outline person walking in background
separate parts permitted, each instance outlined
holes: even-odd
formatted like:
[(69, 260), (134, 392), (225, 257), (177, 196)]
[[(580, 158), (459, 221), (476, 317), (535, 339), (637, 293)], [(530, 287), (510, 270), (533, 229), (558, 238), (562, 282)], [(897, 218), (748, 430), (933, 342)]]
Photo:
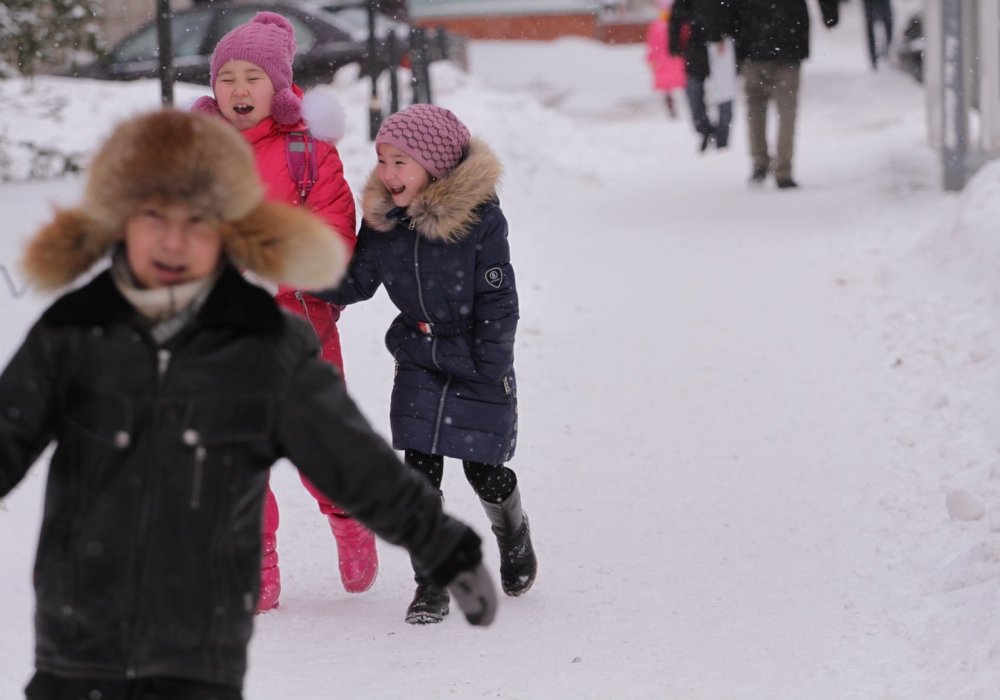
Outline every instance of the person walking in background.
[(685, 88), (686, 82), (685, 68), (683, 59), (670, 53), (669, 48), (668, 23), (670, 15), (672, 0), (660, 0), (658, 17), (648, 24), (646, 39), (646, 61), (651, 71), (654, 89), (663, 92), (667, 110), (670, 118), (676, 118), (677, 113), (673, 95), (674, 90)]
[[(417, 103), (387, 118), (374, 138), (378, 164), (365, 185), (362, 197), (363, 221), (348, 272), (339, 288), (321, 294), (337, 305), (370, 299), (382, 284), (399, 312), (386, 333), (385, 343), (396, 364), (390, 416), (393, 446), (405, 453), (404, 461), (427, 478), (437, 490), (441, 487), (445, 456), (462, 460), (465, 476), (480, 500), (490, 522), (500, 550), (502, 588), (507, 595), (518, 596), (530, 590), (538, 570), (526, 514), (522, 511), (518, 477), (506, 464), (514, 455), (517, 432), (517, 386), (513, 366), (515, 332), (519, 316), (518, 298), (507, 239), (508, 227), (496, 195), (502, 166), (483, 140), (471, 138), (469, 130), (449, 109)], [(448, 612), (448, 592), (416, 568), (416, 592), (405, 614), (407, 623), (438, 623)]]
[[(893, 13), (891, 0), (863, 0), (865, 16), (868, 48), (872, 68), (877, 70), (879, 62), (883, 60), (888, 56), (893, 36)], [(876, 26), (881, 24), (881, 38)]]
[[(801, 63), (809, 56), (810, 23), (806, 0), (732, 0), (732, 24), (735, 33), (737, 58), (741, 67), (746, 98), (749, 143), (752, 160), (751, 185), (760, 186), (772, 170), (778, 189), (798, 188), (792, 169)], [(773, 158), (769, 152), (767, 138), (767, 111), (772, 100), (776, 105), (779, 123), (776, 152)], [(818, 0), (825, 26), (832, 29), (839, 21), (839, 0)]]
[(733, 110), (733, 104), (736, 98), (737, 86), (737, 71), (734, 42), (730, 36), (723, 36), (719, 41), (709, 42), (706, 47), (709, 61), (709, 74), (704, 83), (704, 103), (718, 116), (713, 136), (714, 142), (718, 149), (724, 149), (728, 146)]
[[(346, 181), (338, 151), (331, 142), (314, 137), (303, 117), (302, 91), (293, 84), (292, 67), (296, 45), (293, 25), (279, 13), (260, 12), (249, 22), (230, 31), (218, 42), (211, 61), (211, 83), (215, 97), (201, 97), (192, 109), (226, 118), (253, 148), (255, 162), (270, 199), (305, 206), (323, 218), (350, 250), (355, 244), (356, 213), (353, 195)], [(378, 560), (374, 536), (304, 478), (301, 482), (318, 502), (320, 511), (327, 518), (337, 544), (340, 573), (344, 589), (355, 594), (369, 589), (377, 576)], [(279, 305), (307, 319), (321, 342), (322, 357), (343, 372), (343, 363), (337, 324), (341, 310), (309, 293), (289, 287), (273, 288)], [(278, 607), (281, 585), (277, 548), (278, 502), (268, 486), (263, 524), (264, 552), (259, 612)], [(343, 115), (327, 107), (324, 114), (339, 124), (317, 124), (338, 137), (342, 133)]]
[(496, 590), (482, 564), (480, 539), (468, 526), (444, 513), (438, 493), (406, 468), (359, 412), (336, 369), (321, 359), (314, 331), (241, 275), (238, 268), (297, 287), (336, 285), (347, 263), (347, 248), (318, 217), (302, 208), (266, 200), (248, 146), (229, 125), (197, 113), (163, 109), (122, 122), (94, 155), (80, 206), (62, 209), (30, 239), (22, 265), (35, 290), (51, 291), (77, 282), (104, 259), (111, 264), (49, 305), (0, 375), (0, 497), (7, 496), (52, 441), (42, 521), (33, 573), (35, 593), (35, 674), (25, 690), (27, 700), (240, 700), (259, 587), (263, 503), (269, 469), (278, 459), (289, 458), (324, 493), (331, 493), (385, 540), (406, 547), (424, 577), (450, 590), (471, 624), (489, 625), (496, 611)]
[(704, 152), (713, 142), (717, 147), (725, 148), (728, 143), (732, 114), (732, 100), (719, 103), (717, 118), (713, 124), (706, 105), (705, 83), (710, 73), (708, 45), (720, 42), (729, 32), (727, 0), (675, 0), (668, 22), (668, 44), (671, 54), (684, 57), (687, 80), (686, 93), (694, 127), (700, 138), (699, 151)]

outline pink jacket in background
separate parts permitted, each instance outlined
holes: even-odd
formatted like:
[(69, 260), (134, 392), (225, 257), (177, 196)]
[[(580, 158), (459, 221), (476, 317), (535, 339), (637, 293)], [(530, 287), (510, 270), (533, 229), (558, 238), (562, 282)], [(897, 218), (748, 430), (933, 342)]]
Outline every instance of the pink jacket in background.
[[(343, 166), (336, 148), (332, 144), (314, 138), (318, 163), (318, 170), (316, 182), (307, 199), (306, 205), (330, 225), (352, 252), (356, 241), (356, 213), (353, 195), (343, 175)], [(301, 204), (296, 182), (289, 173), (286, 150), (286, 132), (306, 129), (305, 122), (291, 126), (282, 126), (269, 117), (260, 123), (241, 133), (252, 147), (259, 174), (266, 188), (269, 199), (290, 204)], [(320, 341), (323, 357), (344, 371), (339, 336), (336, 326), (339, 315), (339, 309), (317, 298), (282, 286), (275, 298), (280, 305), (307, 319), (313, 327)]]
[(666, 19), (659, 18), (650, 23), (647, 32), (647, 52), (646, 59), (653, 71), (654, 89), (663, 91), (684, 88), (686, 84), (686, 76), (683, 56), (670, 56), (668, 42), (667, 23)]

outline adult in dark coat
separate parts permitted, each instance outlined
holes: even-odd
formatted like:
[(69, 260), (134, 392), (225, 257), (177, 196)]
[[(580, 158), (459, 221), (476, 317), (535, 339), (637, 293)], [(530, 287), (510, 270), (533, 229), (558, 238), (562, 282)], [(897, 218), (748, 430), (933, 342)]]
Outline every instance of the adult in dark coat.
[[(753, 161), (751, 185), (762, 184), (772, 169), (778, 188), (798, 187), (792, 172), (795, 127), (801, 62), (809, 56), (810, 20), (806, 0), (731, 0), (736, 43), (737, 58), (741, 66), (747, 103), (750, 148)], [(773, 158), (769, 153), (766, 135), (766, 125), (768, 102), (775, 100), (779, 121), (777, 149)], [(839, 22), (839, 0), (818, 0), (824, 23), (829, 29)]]
[(671, 55), (684, 56), (687, 79), (686, 93), (695, 129), (701, 137), (700, 150), (704, 151), (713, 140), (718, 148), (727, 147), (732, 115), (732, 101), (725, 102), (720, 105), (717, 121), (713, 124), (706, 107), (705, 83), (710, 74), (709, 46), (730, 34), (727, 6), (727, 0), (674, 0), (668, 23), (669, 46)]
[[(388, 329), (384, 340), (397, 365), (390, 414), (393, 446), (404, 451), (407, 464), (424, 474), (437, 489), (441, 487), (444, 457), (461, 459), (467, 480), (481, 500), (496, 536), (501, 556), (501, 580), (505, 593), (514, 596), (527, 592), (535, 579), (536, 563), (515, 473), (504, 464), (514, 456), (517, 432), (517, 387), (513, 366), (514, 339), (519, 315), (518, 299), (507, 239), (508, 226), (495, 195), (502, 167), (485, 142), (471, 137), (468, 130), (451, 111), (432, 105), (415, 104), (385, 120), (375, 140), (379, 164), (366, 183), (362, 197), (363, 222), (348, 272), (339, 288), (319, 295), (341, 305), (371, 298), (382, 285), (399, 312)], [(439, 622), (447, 612), (447, 594), (418, 573), (416, 593), (405, 618), (415, 624)]]

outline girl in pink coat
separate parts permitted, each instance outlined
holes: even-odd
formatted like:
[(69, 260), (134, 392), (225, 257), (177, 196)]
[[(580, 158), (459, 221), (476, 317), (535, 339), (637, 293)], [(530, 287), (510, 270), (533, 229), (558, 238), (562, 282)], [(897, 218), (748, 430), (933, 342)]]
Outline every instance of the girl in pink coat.
[(686, 82), (684, 59), (680, 56), (672, 56), (669, 51), (668, 24), (671, 4), (670, 0), (664, 0), (661, 4), (658, 18), (649, 24), (646, 37), (647, 51), (646, 60), (652, 72), (654, 90), (664, 92), (668, 113), (672, 118), (676, 118), (676, 107), (673, 99), (672, 90), (685, 88)]
[[(215, 97), (201, 97), (193, 109), (221, 115), (234, 125), (252, 147), (257, 168), (270, 200), (306, 205), (324, 220), (352, 251), (356, 240), (356, 215), (353, 195), (344, 177), (342, 162), (334, 144), (308, 135), (308, 126), (302, 115), (302, 91), (292, 83), (292, 66), (296, 46), (293, 25), (283, 16), (270, 12), (259, 12), (251, 21), (232, 30), (219, 41), (211, 63), (211, 82)], [(372, 586), (379, 567), (373, 534), (347, 515), (303, 478), (304, 487), (316, 498), (321, 512), (328, 518), (337, 544), (342, 582), (348, 592), (363, 592)], [(344, 371), (337, 325), (341, 309), (297, 289), (283, 287), (272, 290), (280, 306), (309, 320), (321, 342), (323, 358)], [(263, 518), (263, 555), (258, 613), (277, 607), (281, 587), (276, 546), (279, 512), (275, 496), (268, 487)], [(306, 149), (307, 155), (294, 162), (289, 151)], [(314, 160), (314, 178), (307, 158)], [(301, 168), (303, 172), (290, 173), (292, 167)]]

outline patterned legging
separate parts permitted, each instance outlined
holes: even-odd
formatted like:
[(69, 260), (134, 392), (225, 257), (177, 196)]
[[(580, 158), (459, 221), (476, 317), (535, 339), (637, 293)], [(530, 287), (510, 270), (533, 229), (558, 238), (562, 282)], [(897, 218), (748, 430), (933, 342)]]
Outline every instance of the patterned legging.
[[(515, 472), (503, 465), (491, 465), (463, 460), (464, 472), (467, 480), (481, 500), (488, 502), (500, 503), (510, 496), (517, 484)], [(443, 476), (443, 456), (426, 454), (413, 450), (404, 450), (404, 460), (407, 465), (424, 475), (436, 489), (440, 490)]]

